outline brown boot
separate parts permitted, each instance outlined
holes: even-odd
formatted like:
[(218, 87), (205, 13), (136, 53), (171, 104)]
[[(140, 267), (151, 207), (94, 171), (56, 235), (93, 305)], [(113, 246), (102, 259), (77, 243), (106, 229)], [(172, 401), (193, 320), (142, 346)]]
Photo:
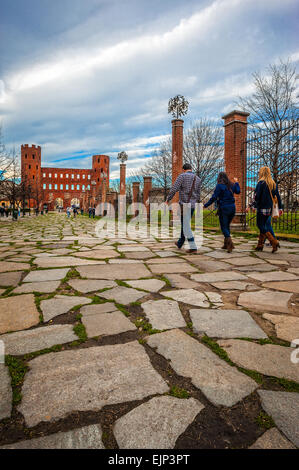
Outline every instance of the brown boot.
[(264, 246), (264, 242), (266, 238), (266, 234), (264, 234), (260, 233), (259, 236), (258, 243), (255, 249), (255, 251), (263, 251)]
[(234, 245), (233, 245), (231, 237), (228, 237), (227, 240), (227, 252), (230, 253), (231, 253), (234, 247)]
[(222, 247), (222, 249), (226, 249), (227, 247), (227, 237), (224, 238), (224, 243)]
[(269, 232), (268, 233), (267, 231), (266, 236), (270, 242), (272, 246), (272, 253), (276, 252), (280, 245), (277, 239)]

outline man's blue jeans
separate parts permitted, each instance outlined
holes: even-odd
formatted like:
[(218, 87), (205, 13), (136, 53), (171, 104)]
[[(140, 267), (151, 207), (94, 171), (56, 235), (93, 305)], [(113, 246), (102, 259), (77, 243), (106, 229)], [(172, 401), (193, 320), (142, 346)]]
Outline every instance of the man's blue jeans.
[(219, 219), (221, 230), (223, 234), (226, 238), (230, 237), (230, 225), (235, 215), (235, 205), (228, 205), (219, 208)]
[(177, 243), (178, 247), (181, 248), (185, 242), (186, 237), (189, 243), (190, 249), (197, 249), (194, 238), (191, 228), (191, 220), (195, 210), (196, 209), (191, 207), (191, 211), (187, 206), (183, 211), (183, 205), (181, 205), (181, 234), (179, 239)]

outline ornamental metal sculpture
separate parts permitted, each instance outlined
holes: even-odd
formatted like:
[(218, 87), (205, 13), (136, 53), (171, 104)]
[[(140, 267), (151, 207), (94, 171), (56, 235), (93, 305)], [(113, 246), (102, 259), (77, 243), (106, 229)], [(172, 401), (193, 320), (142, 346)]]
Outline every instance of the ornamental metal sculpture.
[(117, 159), (121, 161), (121, 163), (125, 163), (128, 159), (128, 156), (126, 152), (122, 151), (123, 152), (118, 153)]
[(168, 103), (168, 111), (169, 115), (171, 113), (173, 117), (177, 119), (182, 116), (187, 114), (189, 103), (182, 95), (178, 95), (173, 98), (170, 99)]

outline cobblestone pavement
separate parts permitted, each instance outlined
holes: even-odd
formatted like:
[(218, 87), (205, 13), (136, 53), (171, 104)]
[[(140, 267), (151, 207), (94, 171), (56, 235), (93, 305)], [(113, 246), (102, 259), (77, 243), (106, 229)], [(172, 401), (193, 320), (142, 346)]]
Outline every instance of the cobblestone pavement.
[(0, 448), (179, 448), (299, 448), (299, 356), (291, 342), (299, 338), (299, 244), (281, 240), (281, 249), (273, 255), (268, 246), (260, 254), (254, 251), (256, 240), (240, 236), (234, 237), (235, 249), (231, 255), (221, 249), (222, 235), (206, 232), (202, 246), (196, 256), (177, 249), (171, 239), (152, 237), (141, 230), (139, 238), (96, 238), (95, 221), (84, 216), (68, 220), (64, 213), (27, 218), (16, 221), (0, 219), (0, 339), (5, 347), (5, 363), (0, 363)]

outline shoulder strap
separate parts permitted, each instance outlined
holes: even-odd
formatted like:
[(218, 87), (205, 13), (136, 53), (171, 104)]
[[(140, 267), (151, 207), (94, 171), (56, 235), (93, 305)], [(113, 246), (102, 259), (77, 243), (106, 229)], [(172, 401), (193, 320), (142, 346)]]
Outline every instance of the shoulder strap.
[(187, 202), (189, 203), (191, 199), (192, 193), (193, 191), (196, 178), (196, 176), (195, 174), (192, 182), (192, 185), (190, 191), (188, 195), (188, 200)]

